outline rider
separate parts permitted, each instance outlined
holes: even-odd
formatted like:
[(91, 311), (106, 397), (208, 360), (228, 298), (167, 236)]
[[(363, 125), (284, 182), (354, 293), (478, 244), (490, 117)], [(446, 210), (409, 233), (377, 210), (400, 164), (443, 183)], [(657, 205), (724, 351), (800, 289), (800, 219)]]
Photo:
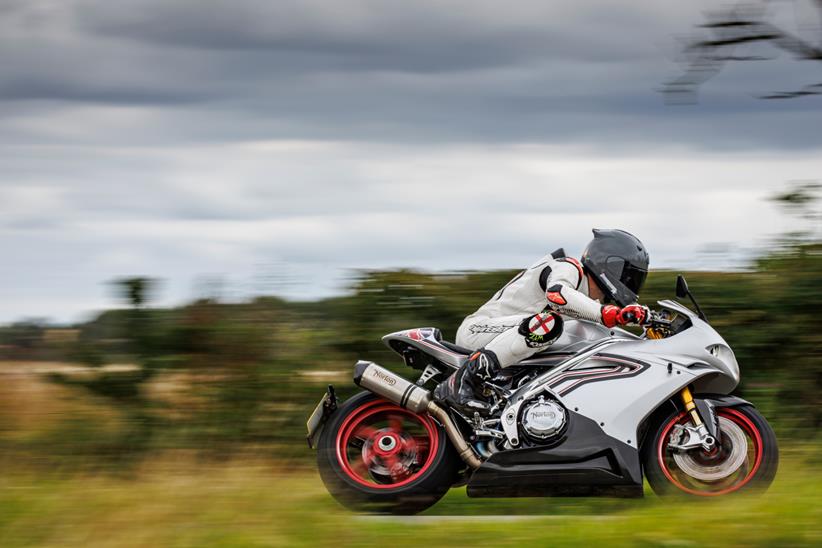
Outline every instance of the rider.
[(608, 327), (630, 324), (643, 324), (650, 315), (649, 309), (635, 303), (647, 275), (649, 256), (643, 244), (636, 237), (625, 231), (593, 229), (594, 237), (583, 252), (581, 261), (566, 257), (561, 249), (544, 257), (516, 276), (486, 303), (464, 320), (457, 332), (456, 344), (476, 350), (456, 372), (436, 387), (434, 394), (435, 399), (464, 411), (481, 411), (487, 408), (482, 392), (482, 382), (491, 379), (503, 368), (521, 361), (553, 344), (562, 333), (564, 316), (598, 322)]

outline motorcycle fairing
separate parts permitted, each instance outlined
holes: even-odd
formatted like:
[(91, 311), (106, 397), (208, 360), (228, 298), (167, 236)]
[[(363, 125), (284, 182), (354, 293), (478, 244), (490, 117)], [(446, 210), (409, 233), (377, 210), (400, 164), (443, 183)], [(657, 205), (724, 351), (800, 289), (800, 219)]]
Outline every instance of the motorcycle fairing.
[[(716, 331), (685, 307), (671, 301), (660, 301), (661, 306), (687, 316), (692, 324), (683, 331), (665, 339), (630, 339), (615, 335), (592, 344), (586, 349), (558, 366), (528, 382), (511, 396), (503, 414), (502, 426), (509, 440), (518, 438), (517, 422), (522, 404), (542, 393), (548, 393), (560, 401), (565, 407), (591, 419), (600, 426), (605, 434), (633, 447), (638, 447), (638, 429), (645, 419), (661, 404), (690, 384), (700, 392), (714, 391), (721, 393), (730, 392), (739, 380), (739, 370), (735, 360), (712, 355), (708, 348), (729, 346)], [(638, 363), (644, 366), (632, 374), (596, 376), (569, 392), (555, 381), (571, 372), (586, 369), (606, 369), (603, 356), (626, 363)], [(712, 387), (720, 390), (705, 390)]]
[(637, 449), (605, 434), (596, 422), (570, 410), (567, 428), (560, 439), (550, 445), (530, 447), (499, 452), (492, 455), (472, 474), (467, 485), (467, 494), (472, 497), (578, 496), (602, 495), (624, 497), (639, 497), (643, 496), (641, 466)]
[(605, 382), (588, 383), (560, 399), (568, 408), (579, 408), (579, 412), (604, 425), (603, 429), (607, 434), (633, 446), (637, 445), (637, 429), (657, 407), (687, 386), (692, 384), (697, 393), (713, 392), (728, 393), (738, 384), (739, 370), (735, 360), (712, 355), (708, 348), (719, 347), (728, 348), (727, 344), (718, 333), (689, 310), (669, 301), (661, 301), (660, 305), (667, 308), (677, 308), (680, 313), (688, 315), (692, 325), (687, 329), (668, 338), (655, 340), (617, 341), (608, 347), (607, 353), (626, 360), (635, 360), (648, 364), (647, 368), (635, 376), (609, 379)]

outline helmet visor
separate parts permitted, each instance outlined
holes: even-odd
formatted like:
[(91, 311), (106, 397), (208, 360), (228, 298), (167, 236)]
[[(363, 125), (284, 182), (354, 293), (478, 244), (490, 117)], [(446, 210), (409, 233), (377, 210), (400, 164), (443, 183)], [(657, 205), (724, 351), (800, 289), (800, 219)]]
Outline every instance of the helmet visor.
[(607, 258), (604, 270), (610, 280), (614, 281), (618, 281), (637, 296), (644, 283), (647, 276), (647, 270), (638, 268), (628, 263), (621, 257), (613, 256)]
[(630, 265), (629, 265), (624, 268), (620, 279), (624, 285), (634, 293), (638, 295), (644, 283), (647, 276), (647, 271)]

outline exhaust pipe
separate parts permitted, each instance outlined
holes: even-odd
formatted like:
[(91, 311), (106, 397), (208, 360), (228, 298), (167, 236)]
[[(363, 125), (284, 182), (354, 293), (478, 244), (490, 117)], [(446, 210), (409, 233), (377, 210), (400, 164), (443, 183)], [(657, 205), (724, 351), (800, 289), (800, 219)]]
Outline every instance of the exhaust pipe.
[(357, 385), (417, 414), (427, 413), (438, 420), (443, 426), (449, 438), (463, 460), (472, 468), (477, 469), (481, 464), (473, 450), (467, 443), (447, 412), (433, 401), (431, 393), (427, 390), (372, 362), (360, 361), (355, 366), (354, 381)]
[(355, 366), (354, 376), (353, 380), (355, 384), (407, 409), (419, 414), (426, 412), (429, 404), (433, 400), (430, 392), (419, 386), (372, 362), (360, 361)]
[(479, 468), (482, 463), (477, 457), (474, 451), (467, 443), (447, 412), (433, 401), (428, 404), (427, 413), (437, 419), (444, 427), (449, 438), (456, 449), (460, 457), (470, 468), (475, 469)]

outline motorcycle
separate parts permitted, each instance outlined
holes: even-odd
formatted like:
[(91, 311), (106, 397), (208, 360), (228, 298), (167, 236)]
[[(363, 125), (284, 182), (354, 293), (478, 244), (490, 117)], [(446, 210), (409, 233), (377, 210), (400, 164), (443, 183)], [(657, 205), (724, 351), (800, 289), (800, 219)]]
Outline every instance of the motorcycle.
[(483, 388), (490, 406), (485, 412), (468, 415), (433, 402), (431, 389), (458, 369), (472, 351), (444, 340), (437, 328), (420, 328), (388, 334), (382, 340), (412, 368), (422, 372), (414, 383), (375, 363), (361, 360), (354, 367), (354, 383), (365, 390), (340, 404), (331, 385), (308, 420), (308, 445), (317, 448), (318, 469), (329, 494), (351, 510), (412, 515), (432, 506), (453, 486), (465, 485), (469, 497), (580, 496), (642, 497), (644, 477), (656, 495), (680, 494), (708, 497), (768, 488), (778, 468), (778, 448), (773, 429), (751, 403), (731, 394), (740, 381), (739, 367), (731, 347), (709, 324), (682, 275), (677, 277), (676, 297), (689, 298), (697, 312), (673, 300), (659, 301), (641, 335), (583, 320), (566, 320), (562, 336), (547, 350), (503, 370)]

